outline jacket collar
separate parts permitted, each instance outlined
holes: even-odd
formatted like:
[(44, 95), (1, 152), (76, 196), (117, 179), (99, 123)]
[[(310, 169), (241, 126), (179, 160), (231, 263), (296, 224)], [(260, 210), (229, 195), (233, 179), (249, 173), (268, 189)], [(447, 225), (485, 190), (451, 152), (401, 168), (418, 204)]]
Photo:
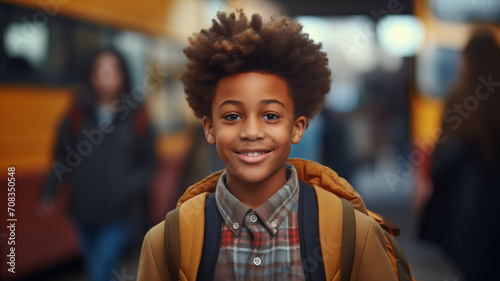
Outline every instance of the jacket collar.
[[(342, 178), (335, 172), (331, 169), (318, 163), (304, 159), (295, 158), (286, 160), (288, 163), (294, 166), (297, 172), (298, 179), (307, 183), (310, 185), (319, 187), (351, 202), (356, 209), (361, 212), (367, 214), (367, 210), (361, 197), (346, 180)], [(195, 196), (206, 192), (211, 193), (215, 191), (217, 183), (221, 174), (225, 171), (221, 170), (212, 174), (201, 181), (188, 188), (178, 201), (177, 206), (178, 208), (185, 202)]]

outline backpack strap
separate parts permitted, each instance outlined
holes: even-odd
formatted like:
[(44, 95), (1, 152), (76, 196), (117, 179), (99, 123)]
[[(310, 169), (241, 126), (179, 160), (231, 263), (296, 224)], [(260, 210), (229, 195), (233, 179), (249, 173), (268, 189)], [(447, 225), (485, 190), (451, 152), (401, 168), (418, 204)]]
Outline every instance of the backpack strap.
[(83, 120), (83, 109), (80, 105), (76, 104), (74, 104), (71, 108), (69, 114), (69, 128), (71, 137), (76, 143), (76, 138), (77, 138), (82, 128)]
[[(321, 249), (319, 239), (318, 214), (318, 209), (316, 195), (313, 188), (309, 185), (301, 181), (300, 183), (299, 210), (299, 235), (301, 243), (301, 252), (303, 259), (304, 268), (307, 280), (325, 280), (324, 264), (318, 260), (313, 264), (308, 264), (314, 260), (314, 249), (320, 249), (319, 255), (321, 256)], [(345, 199), (341, 198), (342, 204), (342, 235), (341, 254), (340, 277), (340, 281), (350, 281), (354, 260), (356, 233), (356, 226), (354, 208), (352, 204)], [(312, 271), (312, 266), (316, 266), (316, 270)], [(303, 219), (305, 216), (306, 220)]]
[(316, 194), (313, 188), (305, 182), (299, 181), (299, 207), (298, 212), (300, 248), (306, 280), (326, 280), (319, 236), (318, 209)]
[(165, 220), (165, 228), (164, 232), (165, 242), (165, 251), (168, 270), (170, 277), (170, 281), (179, 280), (180, 260), (180, 244), (179, 221), (179, 208), (177, 208), (167, 213)]
[(396, 237), (400, 236), (401, 231), (398, 225), (390, 221), (384, 217), (380, 215), (369, 210), (366, 211), (368, 211), (368, 215), (376, 221), (382, 228), (388, 232), (391, 236)]
[(356, 236), (356, 225), (354, 207), (350, 202), (341, 197), (343, 214), (342, 223), (342, 235), (341, 254), (340, 277), (340, 281), (348, 281), (351, 279), (351, 275), (354, 261), (355, 246)]
[(414, 280), (411, 274), (410, 266), (407, 258), (402, 248), (399, 244), (395, 239), (387, 230), (383, 229), (384, 234), (391, 247), (394, 254), (396, 260), (396, 264), (397, 274), (398, 281), (410, 281)]
[[(213, 280), (213, 277), (219, 251), (221, 234), (222, 219), (216, 206), (215, 199), (215, 193), (208, 195), (205, 202), (205, 217), (213, 218), (216, 222), (212, 220), (205, 220), (205, 232), (203, 242), (203, 249), (197, 276), (197, 280)], [(164, 233), (165, 245), (165, 249), (168, 271), (170, 276), (170, 280), (179, 280), (180, 264), (180, 247), (179, 212), (180, 208), (176, 208), (167, 214), (165, 220), (165, 228)]]
[(201, 258), (197, 276), (197, 281), (213, 280), (214, 273), (220, 248), (222, 222), (222, 218), (216, 205), (215, 197), (215, 193), (212, 193), (207, 196), (205, 206), (205, 218), (211, 218), (210, 220), (206, 219), (205, 222), (205, 227), (203, 245), (202, 256)]
[(138, 138), (145, 136), (148, 128), (148, 118), (147, 113), (145, 107), (144, 108), (143, 106), (139, 108), (135, 114), (134, 121), (134, 135)]

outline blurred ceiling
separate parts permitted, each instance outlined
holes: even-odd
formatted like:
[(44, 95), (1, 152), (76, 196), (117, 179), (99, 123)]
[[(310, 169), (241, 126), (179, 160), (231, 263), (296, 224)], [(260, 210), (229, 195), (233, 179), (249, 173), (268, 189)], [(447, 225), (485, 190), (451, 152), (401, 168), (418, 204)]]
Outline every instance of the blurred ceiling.
[(413, 9), (413, 4), (411, 0), (342, 0), (281, 0), (273, 0), (285, 8), (287, 14), (291, 16), (304, 15), (330, 16), (347, 15), (368, 15), (377, 19), (386, 14), (411, 14)]

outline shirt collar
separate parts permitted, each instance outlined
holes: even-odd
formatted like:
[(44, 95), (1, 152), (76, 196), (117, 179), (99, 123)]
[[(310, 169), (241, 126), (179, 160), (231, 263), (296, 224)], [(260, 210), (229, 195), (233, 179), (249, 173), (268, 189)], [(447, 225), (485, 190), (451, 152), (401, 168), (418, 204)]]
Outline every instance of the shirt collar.
[[(286, 169), (288, 178), (286, 184), (265, 202), (254, 210), (255, 213), (260, 219), (271, 234), (275, 235), (280, 226), (294, 206), (298, 199), (299, 193), (299, 184), (296, 169), (291, 165), (286, 162)], [(252, 209), (236, 198), (226, 187), (226, 173), (224, 172), (220, 177), (217, 183), (215, 194), (216, 202), (217, 207), (224, 221), (235, 236), (239, 236), (246, 216)]]

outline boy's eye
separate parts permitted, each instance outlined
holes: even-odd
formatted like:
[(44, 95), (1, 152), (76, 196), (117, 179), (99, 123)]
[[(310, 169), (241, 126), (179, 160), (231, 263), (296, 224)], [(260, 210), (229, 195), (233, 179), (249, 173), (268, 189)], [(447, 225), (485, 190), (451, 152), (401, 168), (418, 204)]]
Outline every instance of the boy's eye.
[(230, 121), (234, 121), (240, 119), (240, 118), (241, 117), (236, 114), (227, 114), (229, 115), (225, 115), (223, 118)]
[(279, 118), (280, 117), (276, 114), (270, 113), (269, 114), (265, 114), (263, 117), (264, 119), (269, 120), (275, 120)]

